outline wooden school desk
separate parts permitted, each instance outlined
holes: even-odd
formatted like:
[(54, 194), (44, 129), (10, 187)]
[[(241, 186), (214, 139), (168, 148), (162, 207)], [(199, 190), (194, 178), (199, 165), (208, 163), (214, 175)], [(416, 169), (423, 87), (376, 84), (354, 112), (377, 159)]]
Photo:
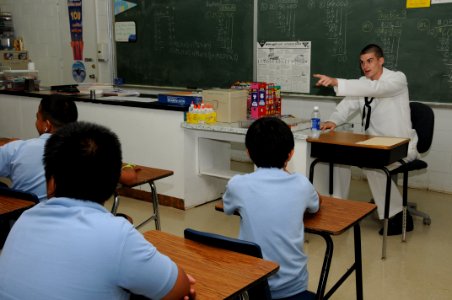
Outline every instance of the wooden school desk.
[(146, 199), (147, 193), (143, 191), (133, 189), (134, 187), (148, 183), (151, 189), (151, 200), (153, 207), (153, 211), (151, 214), (151, 216), (135, 227), (138, 228), (137, 229), (149, 222), (149, 221), (154, 220), (157, 231), (161, 229), (159, 211), (159, 207), (157, 190), (154, 181), (173, 175), (173, 171), (136, 165), (139, 170), (136, 171), (137, 175), (137, 180), (129, 185), (120, 185), (116, 192), (112, 209), (112, 213), (116, 214), (119, 203), (119, 196), (123, 195), (141, 200), (147, 201)]
[[(326, 249), (318, 286), (316, 293), (316, 299), (328, 299), (355, 270), (357, 299), (363, 299), (362, 270), (361, 238), (359, 222), (377, 208), (376, 205), (371, 203), (340, 199), (321, 195), (321, 206), (319, 211), (315, 214), (306, 214), (304, 220), (305, 232), (319, 235), (324, 238), (326, 245)], [(354, 227), (354, 243), (355, 261), (350, 267), (326, 294), (325, 293), (334, 247), (331, 235), (339, 235), (351, 227)], [(215, 209), (219, 211), (223, 211), (223, 202), (221, 201), (215, 205)]]
[(3, 145), (12, 141), (16, 140), (18, 139), (12, 138), (8, 138), (0, 137), (0, 146), (4, 146)]
[[(384, 171), (387, 177), (385, 198), (382, 255), (382, 259), (386, 258), (386, 243), (390, 204), (391, 182), (391, 178), (390, 171), (385, 167), (391, 164), (398, 161), (407, 156), (409, 139), (405, 138), (379, 137), (363, 134), (359, 134), (351, 132), (330, 131), (326, 133), (321, 134), (319, 138), (308, 138), (307, 140), (311, 145), (311, 157), (315, 158), (310, 167), (309, 179), (313, 183), (315, 165), (319, 162), (324, 162), (329, 163), (330, 168), (329, 183), (329, 190), (331, 195), (333, 190), (333, 164), (341, 164), (366, 168), (380, 169)], [(403, 203), (404, 209), (404, 221), (406, 224), (406, 211), (407, 203)], [(405, 241), (406, 233), (406, 228), (404, 225), (403, 229), (402, 240)]]
[(251, 287), (275, 273), (279, 268), (278, 264), (258, 258), (235, 252), (203, 244), (167, 233), (155, 230), (144, 233), (144, 237), (150, 242), (162, 253), (168, 256), (176, 263), (184, 269), (186, 273), (192, 275), (196, 280), (195, 288), (198, 299), (229, 299), (240, 294)]
[(3, 195), (0, 195), (0, 219), (6, 218), (6, 220), (10, 216), (14, 214), (19, 213), (35, 205), (36, 203), (32, 201), (25, 200), (7, 196)]

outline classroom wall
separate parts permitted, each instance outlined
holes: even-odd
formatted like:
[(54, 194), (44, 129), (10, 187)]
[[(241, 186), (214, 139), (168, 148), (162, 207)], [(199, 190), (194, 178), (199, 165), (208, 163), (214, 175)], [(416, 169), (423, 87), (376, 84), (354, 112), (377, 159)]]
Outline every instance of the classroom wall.
[[(71, 80), (70, 72), (71, 52), (69, 44), (67, 6), (67, 0), (0, 0), (0, 10), (12, 12), (17, 35), (23, 36), (25, 40), (25, 45), (38, 70), (42, 85), (64, 84)], [(452, 193), (452, 140), (449, 132), (452, 127), (452, 105), (436, 105), (430, 102), (426, 104), (433, 106), (436, 118), (433, 144), (430, 150), (423, 158), (430, 164), (427, 172), (422, 171), (410, 178), (410, 185), (421, 188), (426, 188), (437, 191)], [(105, 43), (110, 54), (112, 53), (111, 43), (110, 12), (111, 0), (83, 1), (84, 9), (84, 35), (87, 41), (93, 41), (86, 46), (93, 48), (92, 44)], [(304, 118), (309, 118), (313, 105), (319, 105), (323, 117), (329, 116), (338, 100), (298, 96), (299, 97), (284, 97), (283, 104), (283, 111)], [(106, 62), (96, 62), (98, 74), (97, 78), (98, 82), (112, 82), (114, 65), (112, 58)], [(360, 127), (360, 118), (355, 118), (353, 122)], [(124, 130), (134, 130), (124, 123)], [(353, 172), (359, 176), (359, 172)]]
[[(68, 15), (67, 0), (0, 0), (0, 10), (12, 13), (15, 35), (23, 37), (25, 49), (29, 51), (29, 57), (35, 63), (35, 67), (39, 72), (39, 77), (42, 86), (77, 83), (72, 76), (72, 66), (74, 62), (70, 45), (69, 19)], [(112, 70), (111, 27), (110, 23), (111, 17), (111, 0), (92, 0), (83, 2), (82, 16), (83, 20), (84, 62), (87, 73), (85, 82), (112, 82)], [(107, 61), (100, 61), (97, 58), (98, 45), (106, 44)]]

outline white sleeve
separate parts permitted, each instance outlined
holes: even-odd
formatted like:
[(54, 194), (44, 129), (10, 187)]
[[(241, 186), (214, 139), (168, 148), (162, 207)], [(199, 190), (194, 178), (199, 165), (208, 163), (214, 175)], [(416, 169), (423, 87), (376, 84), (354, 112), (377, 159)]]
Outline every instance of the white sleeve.
[(386, 98), (393, 97), (405, 92), (407, 87), (407, 83), (406, 76), (401, 72), (393, 72), (385, 69), (385, 72), (379, 80), (370, 80), (363, 77), (359, 79), (352, 80), (338, 79), (338, 85), (335, 89), (337, 96), (368, 97)]

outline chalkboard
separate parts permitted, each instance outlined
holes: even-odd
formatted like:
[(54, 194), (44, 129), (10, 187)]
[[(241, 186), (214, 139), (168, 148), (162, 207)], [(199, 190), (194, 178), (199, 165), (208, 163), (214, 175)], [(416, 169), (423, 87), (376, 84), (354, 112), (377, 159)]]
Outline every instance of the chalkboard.
[[(439, 102), (452, 102), (452, 4), (440, 4), (422, 9), (406, 9), (406, 0), (259, 0), (258, 9), (258, 41), (312, 41), (311, 74), (321, 73), (341, 78), (357, 78), (362, 75), (359, 66), (359, 52), (366, 44), (375, 43), (383, 48), (385, 55), (385, 67), (404, 72), (408, 80), (411, 100)], [(333, 95), (332, 89), (315, 87), (316, 80), (312, 77), (311, 82), (310, 94), (319, 95)]]
[(182, 87), (227, 87), (237, 80), (252, 80), (253, 72), (253, 15), (254, 7), (253, 0), (141, 0), (133, 1), (138, 5), (115, 16), (115, 22), (127, 22), (134, 21), (136, 26), (136, 42), (116, 42), (117, 70), (117, 76), (123, 79), (125, 84), (133, 84)]

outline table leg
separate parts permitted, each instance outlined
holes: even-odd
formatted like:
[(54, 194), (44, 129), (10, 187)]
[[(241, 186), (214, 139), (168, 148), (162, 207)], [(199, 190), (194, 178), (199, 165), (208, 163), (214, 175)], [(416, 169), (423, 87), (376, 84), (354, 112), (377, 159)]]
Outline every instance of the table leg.
[(161, 230), (160, 222), (159, 207), (157, 190), (154, 182), (153, 181), (149, 183), (152, 192), (153, 208), (155, 221), (155, 225), (157, 230)]
[(382, 259), (386, 259), (386, 248), (387, 236), (389, 217), (390, 202), (391, 184), (391, 176), (389, 170), (385, 167), (381, 169), (386, 173), (387, 177), (386, 187), (385, 202), (384, 214), (383, 235), (382, 255)]
[(152, 198), (153, 212), (151, 216), (140, 224), (135, 227), (137, 229), (144, 225), (151, 220), (154, 220), (155, 224), (156, 230), (161, 230), (160, 222), (159, 209), (158, 196), (155, 184), (153, 181), (149, 182), (149, 183), (151, 190), (152, 195), (151, 196)]
[(117, 192), (114, 193), (114, 198), (113, 205), (111, 211), (112, 214), (115, 215), (116, 215), (119, 204), (119, 196)]
[(363, 291), (362, 270), (362, 262), (361, 241), (360, 226), (358, 222), (354, 227), (354, 237), (355, 259), (355, 264), (356, 290), (357, 298), (358, 300), (362, 300), (363, 298)]
[(324, 260), (323, 263), (320, 277), (319, 281), (319, 285), (317, 290), (316, 297), (317, 300), (324, 299), (324, 295), (325, 293), (328, 276), (333, 254), (334, 247), (332, 239), (329, 234), (325, 233), (314, 233), (320, 235), (324, 238), (324, 239), (326, 243), (326, 247)]

